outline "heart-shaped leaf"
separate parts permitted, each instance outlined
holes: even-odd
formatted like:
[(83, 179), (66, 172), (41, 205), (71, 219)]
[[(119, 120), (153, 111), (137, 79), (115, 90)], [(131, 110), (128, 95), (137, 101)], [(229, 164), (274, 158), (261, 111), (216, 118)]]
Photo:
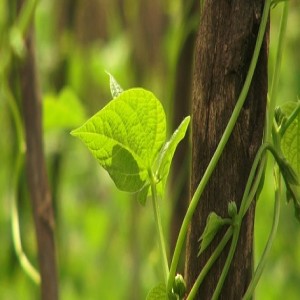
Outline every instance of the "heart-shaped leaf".
[(96, 158), (102, 167), (106, 169), (117, 186), (121, 190), (131, 192), (136, 192), (144, 187), (148, 179), (148, 172), (151, 168), (166, 138), (166, 122), (164, 110), (159, 100), (150, 92), (140, 88), (134, 88), (123, 92), (92, 117), (83, 125), (77, 129), (73, 130), (71, 134), (81, 139)]

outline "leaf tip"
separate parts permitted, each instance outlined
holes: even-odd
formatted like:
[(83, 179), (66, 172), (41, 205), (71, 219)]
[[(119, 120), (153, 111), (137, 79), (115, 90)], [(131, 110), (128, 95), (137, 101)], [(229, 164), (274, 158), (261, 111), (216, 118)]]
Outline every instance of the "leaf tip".
[(70, 132), (71, 137), (72, 136), (77, 137), (79, 134), (78, 128), (74, 129)]

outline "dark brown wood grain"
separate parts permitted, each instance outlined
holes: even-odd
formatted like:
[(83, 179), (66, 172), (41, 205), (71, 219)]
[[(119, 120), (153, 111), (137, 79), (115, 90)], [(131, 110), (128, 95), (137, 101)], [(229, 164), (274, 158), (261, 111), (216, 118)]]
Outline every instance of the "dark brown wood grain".
[[(193, 81), (192, 123), (192, 162), (191, 193), (193, 194), (218, 144), (231, 115), (245, 80), (254, 49), (263, 8), (264, 0), (238, 0), (234, 1), (222, 0), (217, 1), (206, 0), (204, 6), (197, 38), (195, 54), (195, 67)], [(197, 254), (199, 245), (198, 240), (204, 229), (208, 214), (212, 211), (223, 217), (227, 217), (227, 206), (229, 201), (235, 201), (239, 207), (241, 199), (254, 157), (262, 141), (267, 91), (267, 70), (268, 34), (266, 34), (252, 83), (247, 98), (236, 125), (214, 172), (203, 194), (192, 221), (188, 235), (186, 255), (186, 277), (188, 289), (192, 286), (195, 280), (222, 236), (220, 233), (208, 249), (197, 259)], [(220, 299), (241, 299), (251, 278), (252, 266), (252, 261), (254, 206), (251, 206), (243, 222), (235, 255), (221, 294)], [(209, 273), (199, 290), (197, 299), (211, 299), (227, 256), (228, 250), (227, 246)]]
[(54, 300), (58, 299), (58, 288), (56, 264), (56, 256), (54, 238), (54, 220), (51, 195), (48, 183), (45, 160), (44, 159), (42, 135), (41, 106), (41, 99), (37, 82), (37, 77), (35, 65), (35, 60), (33, 36), (33, 29), (31, 28), (25, 38), (26, 57), (20, 68), (21, 95), (26, 139), (26, 167), (27, 177), (34, 218), (37, 240), (38, 250), (39, 266), (41, 278), (41, 299), (46, 300)]

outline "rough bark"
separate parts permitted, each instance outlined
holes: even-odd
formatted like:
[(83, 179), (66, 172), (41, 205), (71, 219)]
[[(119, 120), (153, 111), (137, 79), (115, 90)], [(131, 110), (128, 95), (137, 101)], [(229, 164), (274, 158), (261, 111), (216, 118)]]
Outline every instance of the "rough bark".
[(44, 300), (53, 300), (58, 299), (58, 289), (56, 265), (56, 258), (54, 238), (54, 221), (51, 195), (48, 183), (46, 168), (43, 151), (41, 113), (41, 100), (36, 75), (33, 35), (33, 29), (31, 28), (25, 39), (26, 57), (20, 68), (21, 96), (25, 127), (26, 143), (26, 167), (27, 177), (34, 218), (38, 248), (38, 253), (41, 281), (41, 298)]
[[(231, 115), (243, 85), (254, 49), (262, 12), (264, 1), (260, 0), (242, 0), (232, 1), (222, 0), (218, 1), (206, 0), (201, 18), (195, 53), (195, 68), (193, 82), (192, 127), (192, 162), (191, 193), (193, 194), (218, 144)], [(266, 35), (250, 89), (247, 98), (236, 125), (214, 172), (203, 194), (192, 221), (188, 235), (186, 255), (186, 275), (188, 290), (192, 286), (200, 271), (214, 250), (222, 235), (218, 235), (210, 247), (197, 259), (198, 245), (198, 240), (204, 229), (208, 214), (212, 211), (223, 217), (227, 216), (227, 206), (229, 201), (235, 201), (239, 207), (241, 199), (254, 157), (262, 141), (267, 91), (267, 65), (268, 35)], [(254, 207), (253, 204), (244, 218), (235, 255), (222, 291), (220, 299), (241, 299), (251, 278), (253, 237)], [(228, 246), (216, 262), (198, 291), (197, 299), (210, 299), (215, 288), (226, 259), (228, 251)]]

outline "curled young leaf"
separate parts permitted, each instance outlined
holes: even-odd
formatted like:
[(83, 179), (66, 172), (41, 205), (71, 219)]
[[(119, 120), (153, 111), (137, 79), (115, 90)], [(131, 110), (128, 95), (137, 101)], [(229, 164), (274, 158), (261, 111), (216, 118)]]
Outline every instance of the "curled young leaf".
[(119, 96), (123, 91), (123, 88), (121, 86), (112, 75), (108, 72), (105, 72), (109, 75), (110, 81), (110, 89), (112, 97), (115, 98)]
[(199, 239), (200, 245), (199, 249), (198, 256), (208, 247), (214, 238), (215, 236), (222, 226), (228, 223), (227, 220), (224, 219), (219, 216), (215, 213), (211, 212), (208, 216), (206, 223), (206, 225), (203, 233)]
[(234, 218), (237, 214), (237, 207), (235, 202), (234, 201), (230, 201), (228, 204), (228, 215), (232, 218)]
[(190, 121), (190, 117), (188, 115), (181, 123), (177, 129), (173, 134), (169, 140), (169, 141), (165, 143), (160, 152), (157, 159), (156, 166), (156, 175), (159, 180), (163, 180), (163, 186), (164, 186), (168, 175), (173, 157), (177, 147), (180, 142), (184, 137), (186, 133)]
[(179, 299), (183, 299), (186, 293), (186, 284), (182, 275), (181, 274), (177, 274), (175, 277), (174, 283), (173, 286), (173, 290), (174, 294), (178, 296)]

